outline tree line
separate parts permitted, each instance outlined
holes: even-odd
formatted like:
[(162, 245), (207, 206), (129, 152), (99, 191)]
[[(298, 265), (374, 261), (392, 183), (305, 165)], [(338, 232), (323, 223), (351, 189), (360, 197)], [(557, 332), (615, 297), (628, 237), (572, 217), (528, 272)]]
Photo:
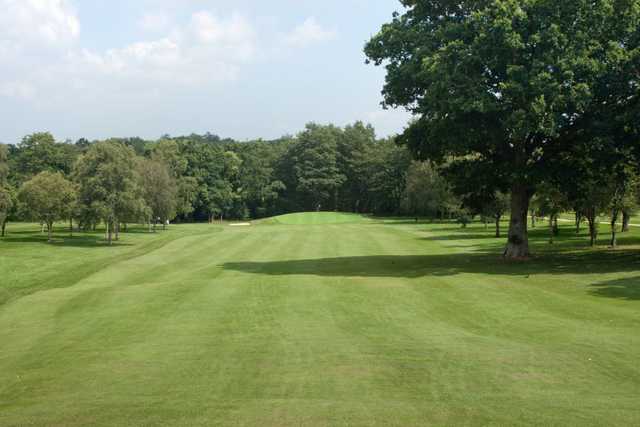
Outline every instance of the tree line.
[[(0, 226), (3, 237), (8, 220), (38, 220), (52, 237), (54, 222), (69, 221), (69, 230), (93, 230), (100, 225), (104, 227), (106, 240), (111, 244), (130, 223), (144, 223), (153, 231), (171, 221), (213, 221), (225, 219), (252, 219), (298, 211), (325, 210), (457, 220), (464, 228), (475, 216), (487, 226), (492, 222), (496, 237), (502, 236), (501, 222), (510, 209), (511, 194), (491, 176), (492, 171), (481, 168), (472, 160), (452, 157), (442, 163), (413, 160), (410, 152), (391, 138), (377, 140), (372, 126), (357, 122), (344, 128), (328, 125), (309, 124), (301, 134), (276, 140), (239, 142), (210, 134), (175, 137), (165, 136), (152, 142), (137, 138), (124, 138), (90, 142), (86, 140), (57, 142), (49, 132), (27, 135), (18, 145), (0, 146)], [(611, 245), (616, 246), (617, 230), (628, 232), (630, 219), (640, 203), (640, 181), (634, 168), (626, 168), (616, 174), (596, 173), (590, 181), (577, 183), (567, 180), (563, 185), (547, 180), (540, 184), (529, 205), (530, 225), (535, 228), (537, 219), (545, 217), (548, 222), (550, 243), (559, 233), (558, 220), (562, 212), (575, 211), (576, 234), (587, 221), (591, 245), (595, 244), (598, 235), (600, 215), (607, 214), (611, 220)]]
[(378, 139), (372, 126), (357, 122), (343, 128), (331, 125), (308, 124), (297, 136), (286, 136), (273, 141), (260, 140), (240, 142), (210, 134), (175, 137), (166, 136), (150, 141), (137, 138), (123, 138), (94, 141), (59, 142), (49, 133), (36, 133), (26, 136), (16, 145), (0, 146), (0, 222), (3, 237), (9, 220), (38, 220), (51, 233), (55, 222), (68, 221), (70, 230), (92, 230), (99, 226), (104, 227), (107, 242), (118, 240), (120, 232), (133, 223), (146, 223), (151, 231), (168, 221), (205, 221), (258, 218), (298, 211), (335, 210), (384, 215), (403, 214), (450, 218), (460, 210), (460, 201), (433, 165), (414, 161), (406, 148), (396, 144), (392, 138)]

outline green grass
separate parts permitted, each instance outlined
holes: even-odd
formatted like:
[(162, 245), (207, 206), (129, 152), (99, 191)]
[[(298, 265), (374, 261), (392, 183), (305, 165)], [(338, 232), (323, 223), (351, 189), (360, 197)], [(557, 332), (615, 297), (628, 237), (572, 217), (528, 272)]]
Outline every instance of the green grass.
[(259, 223), (264, 224), (295, 225), (316, 225), (337, 224), (360, 223), (371, 222), (370, 218), (359, 214), (335, 212), (306, 212), (302, 213), (296, 213), (283, 215), (259, 221)]
[(621, 250), (588, 249), (585, 236), (574, 236), (568, 223), (557, 246), (546, 244), (546, 227), (532, 231), (532, 243), (537, 256), (527, 263), (504, 263), (499, 257), (502, 240), (491, 237), (492, 231), (476, 224), (464, 231), (454, 224), (419, 224), (401, 221), (359, 221), (340, 224), (236, 227), (197, 225), (176, 226), (155, 236), (140, 232), (125, 234), (117, 247), (105, 248), (98, 233), (71, 239), (57, 233), (55, 245), (46, 244), (35, 226), (10, 226), (10, 237), (0, 243), (0, 425), (115, 425), (532, 425), (639, 425), (640, 416), (640, 228), (621, 237)]

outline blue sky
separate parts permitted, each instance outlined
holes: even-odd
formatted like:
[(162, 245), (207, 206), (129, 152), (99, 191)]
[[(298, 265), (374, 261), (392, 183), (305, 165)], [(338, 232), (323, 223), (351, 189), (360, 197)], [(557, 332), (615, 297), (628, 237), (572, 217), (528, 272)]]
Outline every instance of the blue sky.
[(309, 121), (342, 125), (358, 120), (372, 123), (381, 137), (401, 131), (409, 117), (404, 111), (383, 111), (380, 106), (384, 70), (364, 64), (363, 45), (401, 6), (397, 0), (128, 0), (0, 0), (0, 142), (15, 143), (24, 135), (37, 131), (51, 131), (59, 140), (83, 138), (98, 139), (113, 136), (139, 136), (153, 139), (165, 133), (175, 135), (210, 132), (238, 139), (271, 138), (298, 132)]

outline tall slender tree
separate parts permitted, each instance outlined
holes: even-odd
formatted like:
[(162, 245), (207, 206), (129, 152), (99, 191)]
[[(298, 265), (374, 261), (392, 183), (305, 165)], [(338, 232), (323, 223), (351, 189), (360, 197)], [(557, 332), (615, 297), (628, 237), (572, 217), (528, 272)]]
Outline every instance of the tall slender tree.
[(177, 201), (177, 186), (175, 180), (172, 176), (167, 165), (157, 160), (144, 159), (140, 159), (138, 163), (138, 171), (140, 178), (140, 184), (143, 196), (152, 218), (155, 232), (155, 226), (158, 218), (163, 225), (168, 221), (172, 220), (176, 217)]

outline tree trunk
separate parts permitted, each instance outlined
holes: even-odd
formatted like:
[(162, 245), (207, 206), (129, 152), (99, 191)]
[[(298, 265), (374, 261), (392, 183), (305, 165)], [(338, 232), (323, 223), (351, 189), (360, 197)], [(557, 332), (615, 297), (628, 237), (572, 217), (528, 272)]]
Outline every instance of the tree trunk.
[(619, 214), (618, 210), (617, 209), (613, 209), (611, 219), (611, 237), (610, 246), (613, 248), (617, 247), (617, 221)]
[(107, 237), (108, 245), (111, 246), (112, 244), (112, 235), (113, 229), (112, 231), (113, 225), (111, 221), (108, 221), (106, 225), (107, 229)]
[(554, 236), (559, 236), (559, 231), (558, 218), (558, 214), (554, 214), (553, 216), (552, 214), (553, 220), (553, 232)]
[(536, 217), (535, 212), (533, 209), (531, 212), (531, 224), (532, 228), (536, 228)]
[(598, 226), (597, 221), (597, 217), (595, 209), (589, 209), (586, 214), (587, 219), (589, 227), (590, 243), (591, 247), (595, 246), (597, 239), (597, 231)]
[(1, 237), (5, 237), (5, 232), (7, 221), (7, 220), (8, 219), (4, 218), (1, 225)]
[(630, 212), (627, 210), (623, 210), (622, 224), (622, 228), (621, 232), (625, 233), (630, 231), (630, 224), (631, 216)]
[(496, 215), (495, 222), (495, 236), (496, 238), (500, 238), (501, 236), (501, 231), (500, 227), (501, 215)]
[(576, 234), (579, 234), (580, 232), (580, 228), (582, 220), (582, 214), (576, 211), (575, 216), (575, 222), (576, 230)]
[(119, 241), (119, 234), (120, 224), (118, 220), (116, 220), (114, 224), (115, 237), (115, 241)]
[(73, 219), (74, 218), (70, 217), (69, 222), (69, 228), (70, 236), (73, 237)]
[(48, 242), (52, 242), (52, 231), (53, 225), (52, 221), (48, 222), (47, 221), (48, 235)]
[(554, 243), (555, 230), (554, 229), (554, 217), (555, 216), (551, 215), (549, 217), (549, 222), (550, 236), (549, 243), (552, 244)]
[(530, 257), (529, 244), (528, 246), (527, 218), (529, 210), (529, 206), (530, 196), (529, 192), (525, 186), (520, 184), (514, 184), (512, 188), (511, 199), (511, 215), (508, 238), (508, 242), (503, 254), (504, 258), (509, 259), (524, 259)]

